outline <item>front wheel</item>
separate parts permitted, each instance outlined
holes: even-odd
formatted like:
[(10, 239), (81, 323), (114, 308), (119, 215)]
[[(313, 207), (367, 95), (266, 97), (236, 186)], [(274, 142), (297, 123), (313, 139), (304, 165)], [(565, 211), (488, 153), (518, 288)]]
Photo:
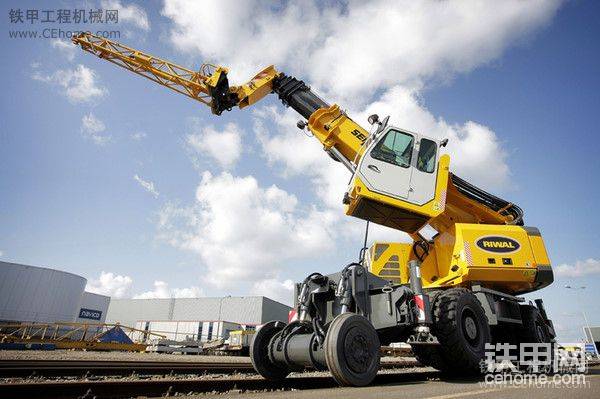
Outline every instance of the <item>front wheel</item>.
[(342, 386), (365, 386), (371, 383), (378, 372), (380, 361), (380, 342), (376, 331), (372, 325), (365, 317), (351, 313), (344, 313), (336, 317), (329, 326), (325, 339), (326, 363), (336, 382)]

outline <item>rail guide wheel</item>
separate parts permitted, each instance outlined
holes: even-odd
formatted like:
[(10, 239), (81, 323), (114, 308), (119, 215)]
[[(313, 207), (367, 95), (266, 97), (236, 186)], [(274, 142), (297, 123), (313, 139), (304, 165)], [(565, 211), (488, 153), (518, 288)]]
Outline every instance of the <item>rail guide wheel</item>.
[(343, 386), (365, 386), (371, 383), (377, 374), (380, 363), (380, 343), (378, 335), (371, 323), (365, 317), (351, 313), (345, 313), (336, 317), (329, 326), (325, 339), (326, 363), (336, 382)]
[(257, 332), (250, 346), (250, 358), (254, 368), (261, 376), (268, 380), (276, 381), (284, 379), (288, 375), (290, 371), (287, 367), (275, 363), (271, 360), (270, 351), (270, 345), (273, 337), (284, 329), (285, 323), (278, 321), (272, 321), (262, 326)]

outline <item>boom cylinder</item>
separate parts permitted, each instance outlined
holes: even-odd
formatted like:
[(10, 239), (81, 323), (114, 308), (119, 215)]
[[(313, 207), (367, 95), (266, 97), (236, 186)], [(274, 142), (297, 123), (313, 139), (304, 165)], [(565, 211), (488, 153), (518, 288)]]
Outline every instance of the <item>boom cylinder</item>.
[(307, 119), (316, 111), (321, 108), (328, 108), (331, 106), (317, 96), (304, 82), (293, 77), (281, 73), (273, 82), (273, 91), (278, 94), (279, 98), (284, 104), (289, 106)]

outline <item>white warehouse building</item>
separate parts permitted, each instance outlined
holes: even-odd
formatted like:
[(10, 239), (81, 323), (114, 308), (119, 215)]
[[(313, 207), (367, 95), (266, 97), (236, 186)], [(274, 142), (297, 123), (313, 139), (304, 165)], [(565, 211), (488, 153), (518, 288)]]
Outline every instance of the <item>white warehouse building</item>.
[(0, 323), (25, 323), (84, 322), (104, 323), (111, 297), (96, 294), (84, 291), (87, 282), (85, 278), (72, 273), (41, 267), (31, 266), (0, 261)]
[(112, 299), (108, 310), (107, 323), (116, 323), (163, 335), (168, 339), (180, 341), (185, 340), (193, 340), (208, 341), (220, 338), (228, 338), (230, 331), (242, 329), (251, 329), (258, 325), (274, 320), (287, 321), (291, 307), (262, 296), (236, 297), (229, 296), (225, 297), (176, 298), (164, 299)]
[[(53, 269), (6, 262), (0, 262), (0, 324), (73, 322), (80, 323), (100, 323), (119, 324), (141, 330), (160, 334), (171, 340), (195, 340), (208, 341), (220, 338), (228, 338), (229, 331), (252, 328), (272, 320), (286, 321), (291, 307), (262, 296), (234, 297), (174, 298), (166, 299), (116, 299), (84, 291), (87, 281), (84, 277), (71, 273)], [(145, 338), (149, 340), (154, 336), (148, 333)]]

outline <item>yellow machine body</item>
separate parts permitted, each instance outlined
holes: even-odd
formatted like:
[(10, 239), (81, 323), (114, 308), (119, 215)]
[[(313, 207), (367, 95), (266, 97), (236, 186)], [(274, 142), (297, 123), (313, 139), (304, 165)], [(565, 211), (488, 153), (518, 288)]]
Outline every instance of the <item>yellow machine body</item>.
[[(436, 236), (433, 240), (429, 254), (422, 263), (421, 272), (424, 288), (431, 288), (457, 286), (468, 286), (480, 284), (492, 289), (515, 294), (530, 292), (544, 287), (553, 282), (549, 259), (541, 236), (537, 228), (518, 226), (495, 226), (479, 224), (466, 224), (458, 223), (454, 228)], [(409, 276), (408, 261), (414, 258), (412, 244), (402, 243), (376, 242), (369, 249), (368, 265), (369, 271), (396, 284), (407, 284)]]
[[(374, 154), (369, 150), (382, 138), (377, 129), (373, 134), (352, 120), (337, 104), (329, 105), (316, 96), (304, 83), (279, 72), (272, 66), (266, 67), (248, 82), (238, 86), (229, 86), (227, 78), (228, 68), (204, 63), (199, 71), (189, 69), (113, 41), (88, 33), (82, 33), (72, 39), (83, 50), (209, 106), (216, 115), (235, 106), (242, 108), (255, 104), (270, 93), (277, 93), (284, 104), (292, 107), (308, 120), (297, 125), (311, 132), (331, 157), (343, 163), (353, 174), (344, 202), (346, 214), (408, 233), (415, 243), (427, 243), (419, 232), (428, 225), (438, 232), (421, 257), (423, 282), (426, 288), (479, 285), (514, 294), (530, 292), (552, 283), (552, 271), (542, 238), (537, 229), (519, 226), (522, 222), (522, 211), (515, 205), (485, 192), (449, 172), (450, 157), (439, 153), (445, 144), (438, 140), (435, 177), (428, 186), (428, 195), (424, 203), (406, 200), (371, 189), (358, 172), (362, 158)], [(394, 243), (375, 243), (371, 249), (370, 268), (374, 274), (404, 284), (408, 282), (407, 261), (416, 256), (412, 244)], [(414, 135), (414, 155), (424, 139), (436, 140), (405, 131)], [(405, 188), (413, 191), (413, 177), (409, 182)], [(373, 128), (388, 124), (374, 121)]]

